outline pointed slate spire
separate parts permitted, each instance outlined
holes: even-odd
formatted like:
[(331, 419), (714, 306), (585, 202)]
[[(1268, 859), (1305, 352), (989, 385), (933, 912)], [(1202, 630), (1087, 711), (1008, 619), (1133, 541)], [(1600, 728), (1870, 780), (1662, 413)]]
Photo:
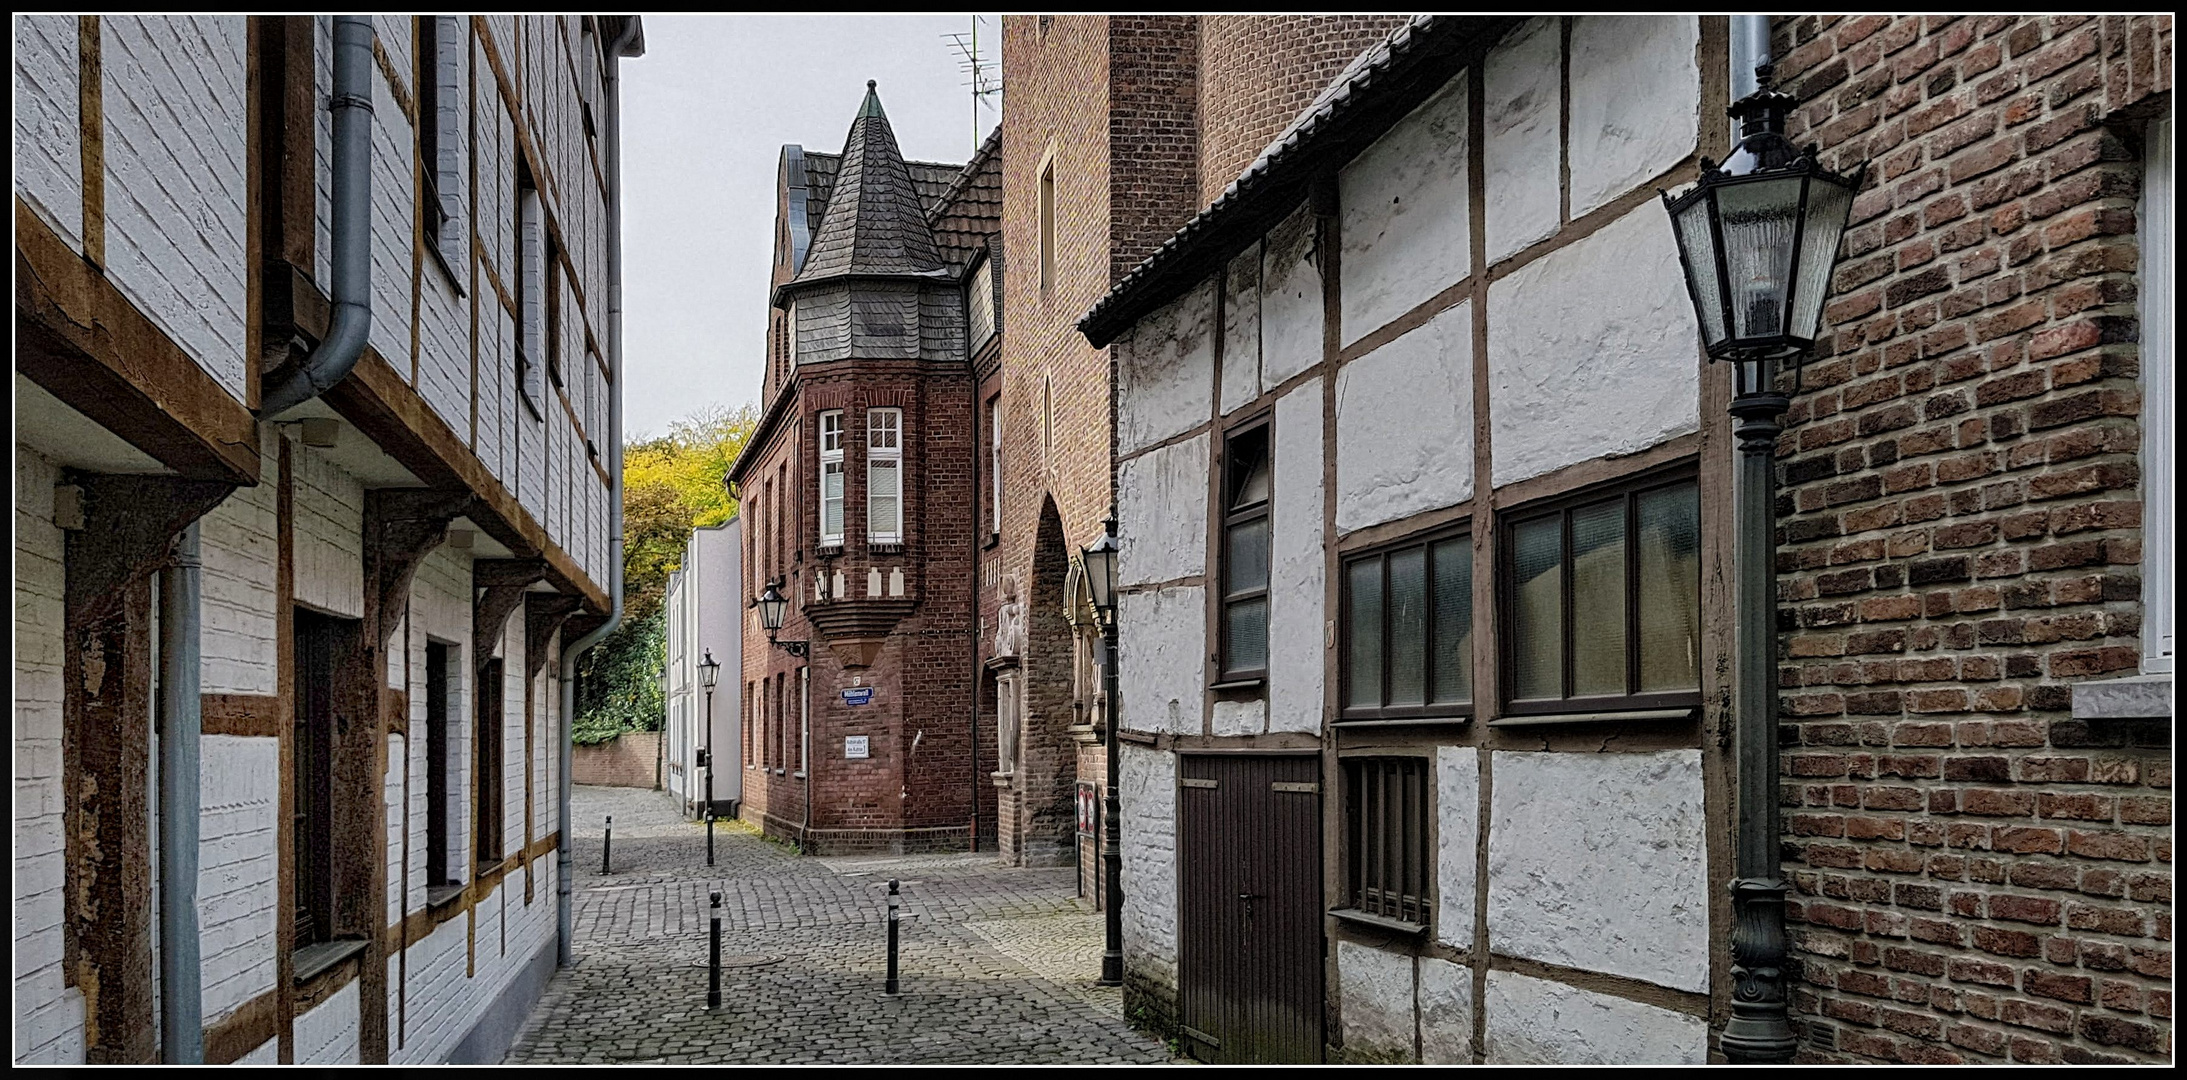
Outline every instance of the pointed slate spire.
[(946, 276), (948, 271), (935, 243), (922, 202), (881, 105), (875, 82), (868, 80), (868, 92), (852, 124), (826, 210), (801, 272), (785, 287), (793, 287), (844, 276)]

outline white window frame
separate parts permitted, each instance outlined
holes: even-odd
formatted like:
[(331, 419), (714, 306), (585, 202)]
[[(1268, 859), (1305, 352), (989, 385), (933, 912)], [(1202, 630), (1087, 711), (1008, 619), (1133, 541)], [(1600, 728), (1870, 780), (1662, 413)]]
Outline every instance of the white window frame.
[(794, 369), (799, 364), (798, 351), (798, 333), (797, 304), (793, 301), (785, 306), (786, 348), (787, 366)]
[(1001, 399), (999, 394), (991, 401), (989, 411), (990, 443), (990, 475), (991, 533), (999, 536), (1002, 522), (1003, 477)]
[(2171, 675), (2173, 668), (2173, 483), (2173, 347), (2172, 121), (2165, 118), (2149, 122), (2144, 155), (2144, 182), (2139, 217), (2140, 270), (2139, 293), (2141, 337), (2142, 418), (2143, 562), (2142, 673)]
[[(896, 408), (873, 408), (867, 410), (867, 446), (868, 544), (896, 544), (902, 542), (904, 509), (903, 504), (902, 446), (903, 410)], [(894, 528), (884, 530), (879, 525), (883, 519), (880, 510), (885, 501), (893, 501)], [(887, 473), (894, 473), (893, 492), (886, 496), (879, 494), (877, 479)]]
[[(839, 546), (844, 542), (845, 492), (845, 472), (842, 431), (842, 410), (828, 410), (818, 413), (819, 467), (818, 471), (819, 543), (822, 547)], [(834, 481), (834, 492), (830, 495), (829, 482)]]

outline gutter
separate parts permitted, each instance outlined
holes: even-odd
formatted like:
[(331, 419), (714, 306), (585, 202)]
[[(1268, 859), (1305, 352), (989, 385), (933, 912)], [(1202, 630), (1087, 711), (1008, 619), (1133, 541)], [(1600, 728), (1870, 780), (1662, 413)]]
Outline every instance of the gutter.
[(330, 252), (332, 311), (325, 336), (301, 362), (270, 378), (262, 388), (260, 418), (268, 421), (332, 388), (351, 372), (367, 345), (372, 320), (370, 258), (372, 238), (371, 210), (373, 31), (371, 15), (333, 16), (333, 86), (329, 105), (333, 114)]
[(197, 910), (200, 845), (200, 747), (202, 700), (200, 694), (201, 568), (198, 521), (192, 520), (174, 541), (171, 560), (159, 577), (158, 841), (161, 1062), (168, 1064), (203, 1064), (201, 941)]
[(607, 50), (602, 77), (605, 102), (604, 126), (608, 173), (607, 312), (611, 394), (609, 417), (611, 496), (609, 571), (611, 575), (611, 609), (605, 623), (562, 649), (559, 674), (561, 714), (558, 781), (557, 910), (558, 966), (573, 964), (571, 775), (572, 771), (576, 659), (619, 627), (624, 610), (623, 405), (622, 184), (620, 144), (619, 58), (643, 54), (640, 19), (632, 14)]

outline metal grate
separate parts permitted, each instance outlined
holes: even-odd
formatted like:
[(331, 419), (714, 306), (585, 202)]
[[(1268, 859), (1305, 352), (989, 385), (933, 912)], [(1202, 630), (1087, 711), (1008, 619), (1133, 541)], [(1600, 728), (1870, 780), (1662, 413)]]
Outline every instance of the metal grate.
[(1419, 758), (1364, 758), (1347, 760), (1347, 834), (1352, 906), (1359, 911), (1405, 922), (1425, 924), (1428, 920), (1429, 900), (1428, 878), (1426, 761)]

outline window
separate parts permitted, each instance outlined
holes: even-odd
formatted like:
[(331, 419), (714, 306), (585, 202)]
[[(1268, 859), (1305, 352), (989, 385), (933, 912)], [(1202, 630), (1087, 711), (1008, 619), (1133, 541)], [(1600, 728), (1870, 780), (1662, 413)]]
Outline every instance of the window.
[(1429, 881), (1427, 760), (1420, 758), (1351, 758), (1343, 761), (1346, 790), (1346, 847), (1349, 907), (1360, 913), (1423, 927), (1429, 922)]
[(482, 870), (499, 864), (505, 853), (505, 834), (503, 822), (503, 733), (507, 722), (503, 707), (503, 661), (497, 657), (482, 664), (478, 689), (474, 747), (476, 806), (474, 817), (476, 828), (476, 864)]
[(528, 176), (520, 168), (517, 192), (517, 270), (514, 274), (518, 325), (516, 356), (520, 394), (535, 420), (543, 420), (544, 387), (541, 368), (545, 353), (546, 307), (545, 295), (547, 283), (544, 271), (544, 219), (539, 196)]
[(449, 823), (458, 813), (450, 771), (452, 727), (449, 706), (450, 675), (456, 649), (438, 642), (428, 642), (426, 649), (426, 708), (424, 737), (426, 758), (427, 850), (425, 873), (430, 902), (444, 898), (435, 891), (461, 882), (451, 850)]
[(868, 542), (872, 544), (894, 544), (902, 541), (901, 457), (902, 453), (902, 412), (898, 409), (868, 409), (867, 465), (868, 469)]
[(972, 276), (966, 292), (966, 305), (968, 325), (968, 355), (975, 354), (995, 333), (992, 260), (982, 260)]
[(1263, 421), (1230, 433), (1225, 440), (1221, 505), (1222, 521), (1220, 638), (1221, 675), (1224, 680), (1258, 679), (1266, 674), (1268, 655), (1268, 605), (1272, 478), (1269, 423)]
[(1553, 714), (1582, 709), (1690, 708), (1699, 704), (1699, 498), (1695, 481), (1685, 478), (1613, 494), (1583, 496), (1535, 513), (1514, 512), (1505, 531), (1506, 591), (1504, 598), (1507, 713)]
[(295, 705), (293, 746), (294, 792), (292, 825), (293, 853), (292, 941), (295, 948), (334, 940), (333, 849), (333, 761), (335, 750), (337, 674), (345, 643), (357, 633), (354, 623), (299, 609), (294, 613)]
[[(794, 366), (798, 355), (797, 345), (798, 325), (796, 303), (792, 302), (786, 306), (784, 318), (783, 357), (787, 365)], [(788, 372), (784, 372), (785, 378)]]
[(466, 43), (456, 16), (422, 16), (417, 18), (416, 58), (421, 195), (419, 202), (425, 234), (434, 242), (430, 246), (454, 281), (453, 265), (461, 260), (464, 153), (462, 121), (465, 112), (459, 71)]
[(1054, 416), (1052, 386), (1052, 376), (1044, 374), (1042, 380), (1042, 390), (1040, 414), (1041, 440), (1044, 469), (1054, 470)]
[(2170, 118), (2150, 122), (2144, 147), (2145, 175), (2140, 210), (2141, 276), (2138, 292), (2141, 310), (2143, 401), (2142, 488), (2144, 495), (2143, 619), (2141, 628), (2144, 674), (2170, 674), (2173, 670), (2173, 458), (2173, 303), (2171, 297), (2173, 257)]
[(840, 545), (844, 538), (844, 462), (842, 432), (842, 411), (830, 410), (819, 413), (819, 526), (821, 546)]
[(1003, 482), (1002, 463), (1002, 418), (1000, 410), (1000, 394), (989, 398), (987, 405), (989, 425), (989, 482), (990, 526), (992, 536), (999, 536), (1002, 519), (1002, 488)]
[(1471, 543), (1468, 535), (1459, 533), (1405, 543), (1345, 561), (1342, 606), (1342, 721), (1463, 716), (1472, 713), (1471, 664)]
[(798, 771), (801, 775), (809, 768), (810, 738), (810, 678), (809, 667), (799, 667), (798, 672), (800, 679), (800, 735), (798, 759)]
[(1040, 241), (1040, 284), (1043, 289), (1050, 287), (1055, 279), (1055, 248), (1056, 244), (1055, 223), (1056, 210), (1055, 203), (1056, 192), (1053, 160), (1043, 164), (1040, 174), (1038, 198)]
[(784, 772), (788, 761), (786, 699), (786, 673), (777, 673), (774, 678), (772, 692), (776, 741), (774, 760), (778, 774)]
[(606, 435), (606, 419), (607, 411), (605, 375), (597, 353), (588, 349), (585, 369), (586, 443), (588, 454), (596, 461), (599, 457), (599, 447)]

